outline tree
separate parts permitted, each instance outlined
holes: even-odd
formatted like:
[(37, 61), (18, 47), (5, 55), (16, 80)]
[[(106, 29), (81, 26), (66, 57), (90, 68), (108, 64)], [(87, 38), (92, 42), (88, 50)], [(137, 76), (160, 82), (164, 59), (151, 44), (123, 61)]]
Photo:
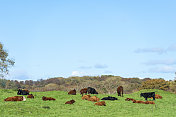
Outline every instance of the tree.
[(8, 58), (8, 53), (5, 49), (4, 51), (3, 45), (4, 44), (0, 43), (0, 77), (2, 77), (3, 78), (6, 73), (7, 75), (9, 71), (8, 68), (14, 65), (15, 62), (11, 59)]

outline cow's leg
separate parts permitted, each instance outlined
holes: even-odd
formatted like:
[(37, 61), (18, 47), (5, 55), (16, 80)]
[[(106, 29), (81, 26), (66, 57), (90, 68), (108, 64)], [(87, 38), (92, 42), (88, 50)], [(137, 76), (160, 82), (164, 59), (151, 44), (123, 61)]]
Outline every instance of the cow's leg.
[(147, 97), (145, 97), (145, 100), (147, 100)]
[(155, 96), (153, 96), (153, 100), (155, 100)]

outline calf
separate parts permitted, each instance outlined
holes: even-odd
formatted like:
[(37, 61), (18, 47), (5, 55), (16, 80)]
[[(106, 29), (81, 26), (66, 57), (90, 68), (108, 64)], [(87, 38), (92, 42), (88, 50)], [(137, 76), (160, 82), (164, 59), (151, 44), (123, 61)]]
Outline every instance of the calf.
[(84, 95), (82, 98), (82, 100), (87, 100), (92, 96), (88, 95)]
[(90, 87), (88, 87), (87, 90), (88, 94), (98, 94), (98, 93), (94, 88)]
[(70, 95), (76, 95), (76, 90), (75, 89), (70, 91), (67, 93)]
[(33, 98), (35, 97), (31, 94), (30, 94), (26, 97), (29, 98)]
[(94, 96), (91, 97), (87, 100), (89, 101), (98, 102), (100, 99), (98, 97)]
[(51, 97), (47, 97), (43, 96), (42, 98), (44, 102), (45, 101), (50, 100), (48, 101), (53, 100), (57, 100)]
[(75, 103), (75, 100), (71, 100), (69, 101), (68, 101), (64, 104), (71, 104)]
[(155, 100), (155, 92), (149, 92), (145, 93), (141, 93), (140, 95), (142, 98), (142, 95), (145, 99), (146, 101), (148, 97), (149, 98), (153, 97), (153, 100)]
[(87, 88), (82, 89), (80, 90), (80, 94), (82, 94), (82, 97), (84, 93), (87, 94)]
[(119, 100), (115, 97), (107, 96), (109, 97), (105, 97), (100, 100), (110, 100), (114, 101), (115, 100)]
[(100, 101), (102, 102), (96, 102), (95, 105), (102, 106), (106, 106), (106, 105), (105, 101)]
[(3, 100), (6, 101), (26, 101), (26, 98), (23, 96), (16, 96), (12, 97), (9, 97)]
[(121, 96), (121, 93), (123, 98), (123, 87), (121, 86), (120, 85), (117, 89), (118, 96)]

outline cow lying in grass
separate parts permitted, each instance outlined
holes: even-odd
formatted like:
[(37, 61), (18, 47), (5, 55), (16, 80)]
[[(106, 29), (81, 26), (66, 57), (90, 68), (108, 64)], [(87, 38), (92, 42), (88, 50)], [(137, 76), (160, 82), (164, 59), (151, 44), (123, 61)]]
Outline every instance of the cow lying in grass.
[(98, 93), (94, 88), (90, 87), (88, 87), (87, 90), (88, 94), (98, 94)]
[(50, 100), (48, 101), (53, 100), (57, 100), (51, 97), (47, 97), (43, 96), (42, 98), (44, 102), (45, 101)]
[(26, 97), (29, 98), (33, 98), (35, 97), (31, 94), (30, 94)]
[(16, 96), (12, 97), (9, 97), (3, 100), (6, 101), (26, 101), (26, 98), (23, 96)]
[(84, 100), (86, 100), (96, 102), (100, 100), (98, 97), (94, 96), (91, 97), (90, 95), (85, 95), (81, 98)]
[(140, 95), (142, 98), (142, 95), (145, 99), (146, 101), (148, 97), (149, 98), (153, 97), (153, 100), (155, 100), (155, 92), (149, 92), (145, 93), (141, 93)]
[(125, 101), (134, 101), (134, 99), (130, 98), (126, 98)]
[(87, 100), (92, 96), (88, 95), (84, 95), (82, 98), (82, 100)]
[(148, 104), (156, 104), (152, 101), (143, 101), (137, 100), (130, 98), (126, 98), (125, 101), (133, 101), (133, 103), (137, 103)]
[(76, 90), (75, 89), (70, 91), (67, 93), (70, 95), (76, 95)]
[(115, 100), (119, 100), (115, 97), (107, 96), (109, 97), (105, 97), (100, 100), (110, 100), (114, 101)]
[(98, 102), (100, 99), (98, 97), (94, 96), (91, 97), (87, 100), (89, 101)]
[(95, 105), (102, 106), (106, 106), (106, 105), (105, 101), (100, 101), (102, 102), (96, 102)]
[[(155, 98), (158, 99), (162, 99), (162, 96), (161, 96), (157, 94), (155, 94)], [(151, 98), (153, 98), (152, 96)]]
[(17, 95), (29, 95), (29, 93), (30, 91), (26, 89), (18, 89)]
[(75, 103), (75, 100), (71, 100), (69, 101), (68, 101), (64, 104), (71, 104)]

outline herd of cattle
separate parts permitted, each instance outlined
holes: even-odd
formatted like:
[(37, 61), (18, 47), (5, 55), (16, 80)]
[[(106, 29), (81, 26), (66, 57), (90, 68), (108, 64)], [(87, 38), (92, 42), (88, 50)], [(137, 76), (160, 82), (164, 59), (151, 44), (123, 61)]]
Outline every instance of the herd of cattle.
[[(87, 88), (84, 88), (80, 90), (80, 94), (82, 95), (82, 100), (86, 100), (96, 102), (95, 105), (103, 106), (107, 106), (106, 105), (105, 101), (101, 101), (99, 100), (101, 99), (95, 96), (92, 96), (92, 97), (88, 94), (98, 94), (98, 93), (94, 88), (90, 87)], [(152, 101), (147, 101), (147, 98), (153, 98), (153, 100), (158, 99), (162, 99), (162, 96), (161, 96), (157, 94), (154, 93), (156, 92), (149, 92), (145, 93), (141, 93), (140, 96), (145, 98), (146, 101), (145, 101), (136, 100), (131, 98), (126, 98), (125, 101), (132, 101), (134, 103), (151, 104), (156, 104)], [(6, 101), (26, 101), (26, 98), (23, 96), (16, 96), (12, 97), (9, 97), (3, 100)], [(29, 95), (30, 91), (22, 89), (19, 89), (17, 93), (17, 95), (28, 95), (27, 98), (34, 98), (34, 95), (32, 94), (30, 94)], [(117, 92), (118, 96), (122, 96), (123, 98), (123, 88), (124, 87), (120, 86), (117, 88)], [(109, 97), (103, 97), (101, 100), (110, 100), (114, 101), (115, 100), (119, 100), (115, 97), (107, 96)], [(56, 100), (56, 99), (51, 97), (47, 97), (43, 96), (42, 99), (43, 101), (52, 100)], [(76, 91), (75, 89), (70, 91), (67, 93), (70, 95), (76, 95)], [(72, 99), (72, 100), (66, 102), (65, 104), (71, 104), (75, 103), (75, 100)]]

